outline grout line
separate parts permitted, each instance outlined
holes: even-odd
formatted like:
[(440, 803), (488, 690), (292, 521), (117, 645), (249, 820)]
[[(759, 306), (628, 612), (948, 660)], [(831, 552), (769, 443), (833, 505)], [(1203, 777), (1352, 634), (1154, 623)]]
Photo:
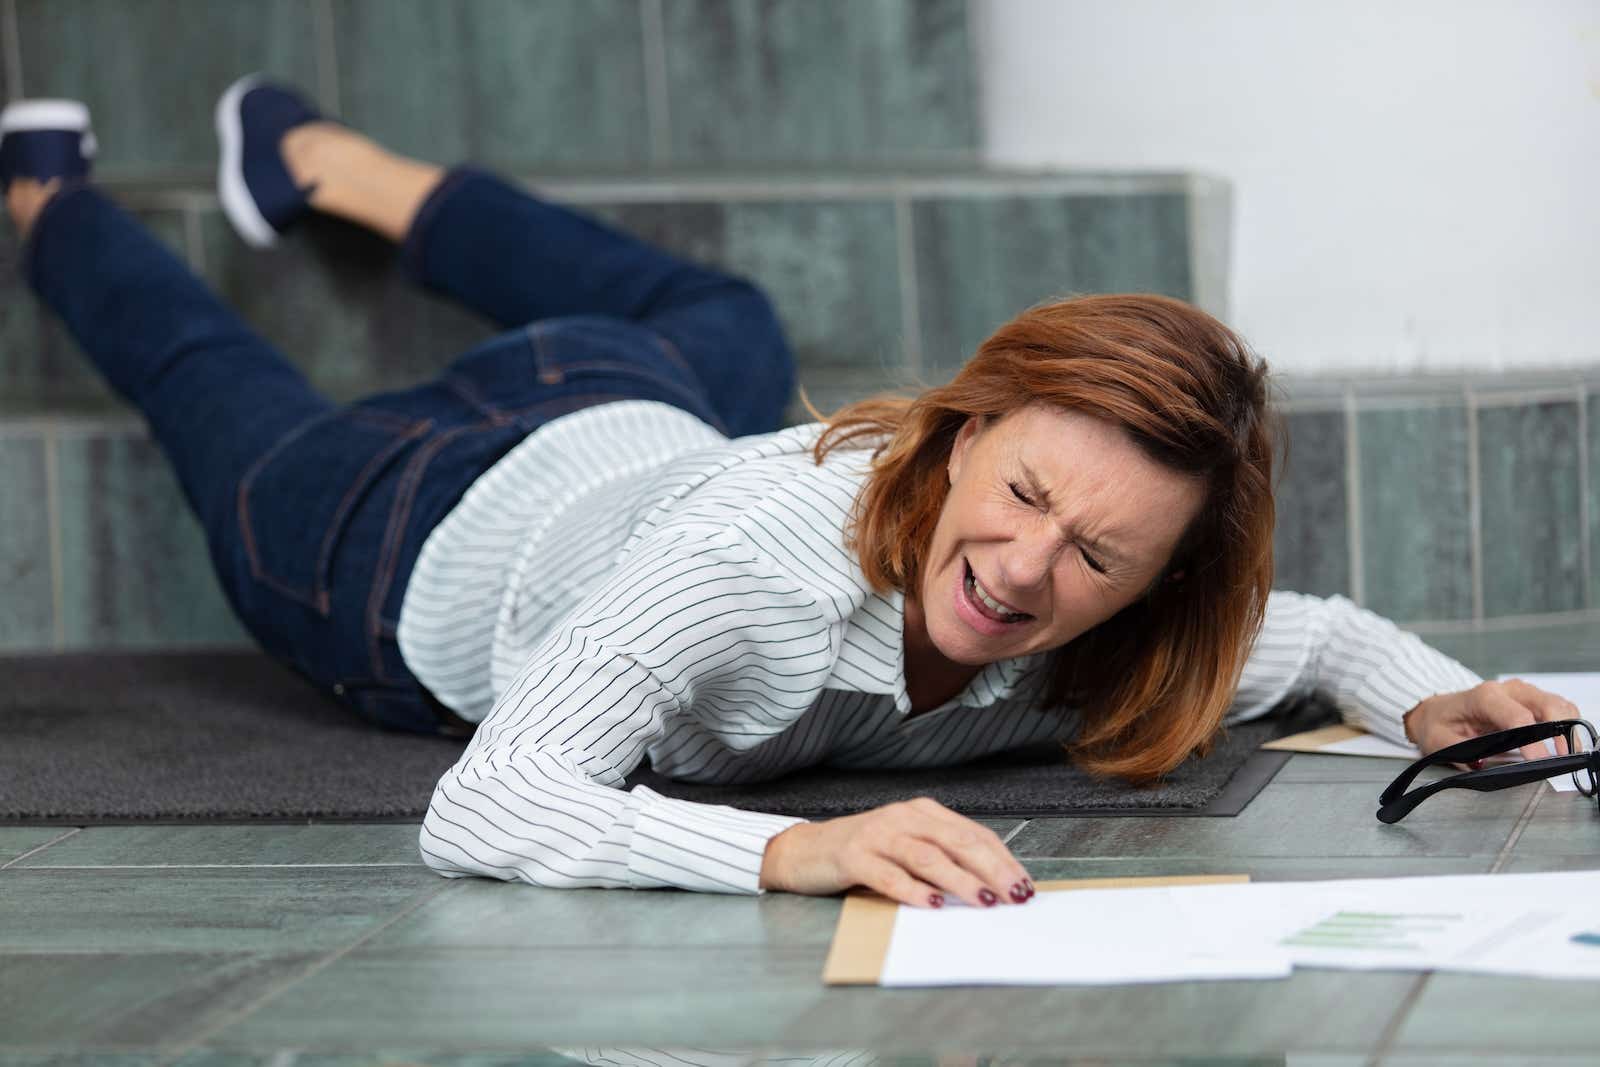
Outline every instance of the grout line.
[[(1525, 828), (1532, 819), (1539, 804), (1548, 792), (1553, 792), (1553, 788), (1536, 788), (1526, 803), (1523, 810), (1506, 841), (1496, 856), (1487, 873), (1496, 874), (1500, 872), (1509, 858)], [(1548, 787), (1548, 781), (1540, 784)]]
[(0, 864), (0, 870), (10, 868), (29, 856), (34, 855), (82, 831), (83, 827), (73, 827), (68, 832), (56, 837), (21, 854), (4, 864)]
[(206, 263), (204, 250), (202, 220), (199, 211), (189, 204), (183, 210), (186, 252), (188, 253), (189, 265), (192, 272), (203, 279), (206, 274)]
[(1470, 385), (1464, 391), (1467, 438), (1470, 549), (1469, 556), (1473, 621), (1481, 621), (1484, 617), (1482, 517), (1481, 463), (1479, 453), (1478, 399)]
[(52, 631), (53, 647), (58, 651), (66, 648), (64, 617), (64, 566), (62, 558), (62, 529), (59, 481), (60, 468), (58, 427), (50, 422), (44, 428), (46, 498), (48, 535), (50, 550), (51, 594), (53, 620)]
[(1586, 610), (1593, 609), (1592, 584), (1592, 570), (1590, 524), (1592, 520), (1588, 488), (1590, 479), (1588, 438), (1587, 389), (1580, 384), (1577, 388), (1578, 406), (1578, 431), (1577, 438), (1578, 468), (1578, 490), (1581, 576), (1583, 584), (1582, 602)]
[(4, 0), (0, 10), (0, 19), (4, 20), (0, 28), (0, 33), (5, 51), (6, 77), (6, 89), (10, 100), (25, 99), (20, 42), (20, 31), (15, 0)]
[[(195, 1032), (186, 1040), (172, 1047), (162, 1047), (164, 1057), (180, 1058), (224, 1029), (241, 1021), (287, 990), (330, 966), (445, 893), (459, 883), (460, 879), (447, 879), (445, 885), (421, 894), (410, 904), (402, 908), (386, 921), (359, 937), (349, 945), (323, 956), (296, 974), (232, 1012), (225, 1014), (210, 1025)], [(165, 1058), (162, 1063), (170, 1063), (174, 1060)]]
[(320, 100), (325, 116), (337, 119), (341, 116), (341, 104), (338, 80), (335, 23), (331, 0), (313, 0), (312, 9), (316, 42), (316, 65)]
[(640, 0), (642, 58), (643, 62), (645, 100), (652, 161), (657, 165), (667, 163), (671, 156), (671, 125), (664, 23), (661, 0)]
[(1016, 827), (1005, 835), (1002, 839), (1002, 843), (1008, 845), (1032, 820), (1025, 819), (1020, 821)]
[(1361, 518), (1361, 482), (1359, 468), (1360, 457), (1357, 412), (1353, 389), (1346, 388), (1343, 399), (1346, 435), (1345, 451), (1347, 504), (1346, 513), (1349, 555), (1351, 600), (1358, 606), (1365, 606), (1364, 555)]
[(909, 199), (901, 195), (893, 200), (897, 240), (897, 254), (900, 277), (903, 353), (903, 367), (921, 376), (925, 367), (920, 324), (920, 295), (916, 272), (915, 243), (913, 216)]
[(1386, 1025), (1366, 1063), (1370, 1067), (1376, 1067), (1382, 1060), (1397, 1037), (1400, 1029), (1434, 972), (1426, 971), (1419, 975), (1413, 984), (1402, 998), (1395, 1013)]

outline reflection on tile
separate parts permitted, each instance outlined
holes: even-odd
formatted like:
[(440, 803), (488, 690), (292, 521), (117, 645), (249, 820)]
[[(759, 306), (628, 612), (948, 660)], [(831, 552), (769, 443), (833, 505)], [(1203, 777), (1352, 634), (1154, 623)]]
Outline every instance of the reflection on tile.
[[(23, 277), (19, 237), (7, 214), (0, 211), (0, 305), (7, 310), (0, 318), (0, 402), (8, 412), (54, 410), (64, 407), (131, 411), (131, 405), (112, 390), (53, 308), (49, 307)], [(123, 209), (180, 259), (185, 260), (184, 220), (180, 211)]]
[(757, 283), (774, 303), (804, 379), (808, 371), (848, 367), (889, 374), (903, 364), (899, 277), (893, 206), (887, 202), (819, 200), (810, 202), (638, 203), (586, 207), (589, 212), (641, 239), (692, 260), (711, 265)]
[(0, 868), (15, 861), (20, 857), (57, 839), (68, 837), (74, 830), (69, 827), (0, 827)]
[(636, 0), (544, 0), (536, 4), (502, 0), (347, 0), (333, 7), (342, 118), (397, 152), (445, 164), (470, 159), (495, 168), (547, 168), (551, 166), (638, 166), (649, 154), (640, 12)]
[(1483, 407), (1477, 411), (1481, 497), (1484, 613), (1486, 617), (1578, 610), (1584, 605), (1581, 539), (1578, 408), (1575, 401)]
[(1398, 621), (1468, 619), (1473, 613), (1466, 414), (1460, 405), (1426, 408), (1362, 411), (1359, 416), (1360, 506), (1366, 607)]
[[(1403, 973), (1371, 972), (1353, 982), (1348, 974), (1323, 970), (1299, 970), (1286, 979), (1050, 987), (963, 987), (912, 989), (825, 988), (817, 1004), (779, 1030), (777, 1042), (797, 1042), (807, 1034), (826, 1033), (833, 1047), (901, 1048), (920, 1047), (1028, 1049), (1059, 1057), (1064, 1048), (1087, 1062), (1146, 1063), (1155, 1056), (1188, 1062), (1202, 1049), (1209, 1064), (1221, 1057), (1256, 1056), (1256, 1063), (1284, 1063), (1284, 1050), (1311, 1049), (1330, 1053), (1365, 1052), (1374, 1048), (1417, 976)], [(1296, 1052), (1286, 1062), (1300, 1063)]]
[[(80, 951), (68, 954), (9, 953), (0, 948), (0, 1063), (30, 1062), (4, 1050), (15, 1047), (59, 1050), (60, 1055), (37, 1062), (120, 1062), (97, 1052), (72, 1056), (72, 1050), (109, 1045), (152, 1048), (174, 1045), (201, 1033), (269, 993), (312, 963), (315, 955), (231, 953), (161, 952), (129, 955)], [(144, 1062), (128, 1051), (129, 1063)]]
[(58, 440), (63, 623), (67, 647), (155, 647), (186, 643), (242, 645), (252, 642), (227, 602), (213, 568), (201, 524), (188, 505), (163, 452), (139, 430), (107, 431), (103, 433), (62, 435)]
[(820, 999), (824, 946), (790, 949), (733, 947), (656, 949), (620, 948), (473, 949), (355, 950), (207, 1040), (218, 1049), (252, 1048), (273, 1043), (294, 1047), (365, 1046), (377, 1032), (387, 1047), (475, 1048), (606, 1044), (624, 1036), (638, 1044), (670, 1043), (703, 1047), (769, 1045), (788, 1023)]
[(663, 5), (672, 162), (697, 167), (731, 162), (878, 163), (897, 161), (954, 161), (973, 158), (978, 146), (977, 99), (966, 4), (958, 0), (879, 0), (867, 6), (843, 0), (677, 0)]
[(1516, 977), (1440, 973), (1430, 976), (1400, 1028), (1392, 1047), (1397, 1052), (1428, 1053), (1456, 1052), (1538, 1057), (1550, 1053), (1593, 1055), (1594, 1041), (1586, 1027), (1560, 1024), (1555, 1021), (1587, 1018), (1600, 987), (1600, 981), (1546, 981)]
[(5, 607), (0, 612), (0, 649), (22, 650), (51, 648), (54, 644), (55, 597), (53, 588), (47, 482), (45, 433), (0, 435), (0, 514), (6, 517), (0, 525), (0, 588), (5, 589)]
[(1345, 417), (1341, 412), (1288, 413), (1283, 420), (1288, 440), (1287, 461), (1276, 492), (1277, 523), (1275, 533), (1275, 587), (1323, 596), (1350, 593), (1349, 545), (1346, 482), (1346, 444)]
[[(60, 844), (28, 858), (18, 867), (159, 866), (215, 865), (358, 865), (367, 864), (422, 865), (418, 844), (419, 823), (382, 824), (88, 826)], [(4, 831), (0, 831), (0, 850), (4, 849)]]
[(9, 868), (0, 873), (6, 901), (28, 901), (27, 907), (0, 907), (0, 951), (204, 952), (329, 951), (352, 943), (418, 899), (455, 887), (426, 868), (397, 867), (56, 869)]
[(454, 302), (415, 287), (400, 273), (393, 244), (356, 225), (326, 216), (308, 216), (267, 256), (245, 245), (219, 213), (208, 213), (202, 223), (206, 276), (223, 297), (258, 332), (307, 377), (312, 386), (337, 402), (418, 385), (437, 376), (457, 355), (500, 332), (499, 326)]
[(206, 0), (145, 0), (139, 4), (105, 3), (98, 0), (15, 0), (22, 55), (26, 57), (25, 87), (29, 97), (70, 97), (88, 103), (99, 146), (94, 169), (98, 178), (170, 175), (175, 169), (197, 176), (214, 171), (217, 149), (212, 119), (215, 101), (228, 84), (245, 72), (260, 71), (311, 90), (316, 84), (315, 50), (307, 45), (313, 34), (312, 5), (305, 0), (263, 0), (247, 5), (219, 4)]
[(1446, 790), (1420, 806), (1401, 823), (1386, 826), (1375, 819), (1378, 788), (1367, 782), (1270, 784), (1235, 818), (1156, 817), (1049, 818), (1031, 820), (1009, 845), (1015, 855), (1029, 857), (1129, 857), (1202, 856), (1221, 858), (1256, 856), (1298, 857), (1493, 856), (1504, 843), (1527, 801), (1513, 789), (1483, 795), (1462, 790)]
[(960, 367), (995, 329), (1036, 303), (1080, 294), (1154, 292), (1188, 300), (1190, 291), (1187, 199), (1179, 194), (1128, 194), (1124, 195), (962, 197), (914, 201), (912, 214), (924, 365), (931, 369)]
[(375, 950), (410, 948), (481, 949), (600, 947), (643, 950), (674, 947), (767, 947), (826, 946), (831, 942), (841, 907), (841, 899), (772, 892), (758, 897), (685, 892), (656, 892), (603, 889), (553, 889), (474, 878), (455, 891), (433, 900), (362, 947)]

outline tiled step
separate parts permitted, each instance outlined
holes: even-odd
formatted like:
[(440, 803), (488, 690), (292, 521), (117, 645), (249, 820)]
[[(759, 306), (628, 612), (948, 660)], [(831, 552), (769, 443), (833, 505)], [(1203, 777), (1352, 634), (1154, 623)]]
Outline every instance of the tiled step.
[(951, 164), (974, 160), (979, 143), (976, 78), (967, 0), (395, 0), (268, 0), (248, 4), (195, 0), (2, 0), (0, 85), (7, 94), (84, 98), (92, 108), (101, 146), (100, 171), (105, 178), (201, 179), (215, 166), (210, 109), (220, 91), (242, 73), (259, 70), (302, 87), (322, 108), (404, 154), (449, 160), (469, 158), (507, 170), (636, 171), (660, 167), (762, 164), (846, 165), (882, 161)]
[[(802, 379), (818, 404), (909, 375), (947, 377), (997, 325), (1032, 303), (1069, 292), (1150, 291), (1177, 296), (1217, 310), (1224, 300), (1228, 187), (1204, 176), (970, 172), (930, 174), (899, 171), (879, 174), (737, 175), (568, 180), (522, 179), (533, 192), (590, 213), (672, 251), (750, 277), (772, 295), (803, 369)], [(400, 275), (393, 245), (360, 227), (326, 216), (312, 216), (270, 253), (250, 249), (231, 231), (209, 187), (159, 188), (106, 183), (107, 192), (144, 222), (328, 396), (341, 401), (426, 380), (464, 350), (506, 328), (418, 289)], [(6, 413), (122, 409), (74, 342), (18, 275), (16, 232), (6, 223), (0, 236), (0, 393)]]

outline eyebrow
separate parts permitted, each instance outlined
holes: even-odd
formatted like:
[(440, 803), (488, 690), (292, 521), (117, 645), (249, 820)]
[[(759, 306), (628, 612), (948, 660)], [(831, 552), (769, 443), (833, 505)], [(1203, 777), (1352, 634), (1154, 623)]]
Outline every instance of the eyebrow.
[[(1100, 540), (1086, 535), (1079, 535), (1077, 539), (1086, 545), (1098, 555), (1117, 563), (1126, 563), (1128, 558), (1115, 548)], [(1019, 459), (1018, 463), (1030, 488), (1042, 498), (1047, 507), (1051, 504), (1049, 491), (1024, 460)]]

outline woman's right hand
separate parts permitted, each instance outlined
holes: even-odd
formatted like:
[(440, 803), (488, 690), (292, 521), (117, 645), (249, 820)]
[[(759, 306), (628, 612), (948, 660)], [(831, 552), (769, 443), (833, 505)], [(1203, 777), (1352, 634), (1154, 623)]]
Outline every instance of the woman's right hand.
[(901, 903), (922, 907), (941, 907), (947, 893), (982, 908), (1003, 901), (1022, 904), (1035, 893), (1029, 874), (994, 832), (924, 796), (850, 816), (793, 825), (768, 840), (760, 875), (760, 887), (810, 895), (830, 895), (861, 884)]

